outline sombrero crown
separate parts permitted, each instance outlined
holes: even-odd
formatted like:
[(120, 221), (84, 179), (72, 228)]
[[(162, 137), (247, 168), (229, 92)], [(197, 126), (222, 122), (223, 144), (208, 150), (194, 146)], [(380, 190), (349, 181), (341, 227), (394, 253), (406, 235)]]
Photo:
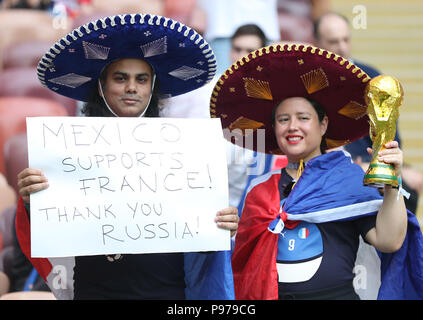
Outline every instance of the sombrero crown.
[[(311, 46), (290, 44), (291, 45), (274, 45), (259, 49), (238, 60), (220, 77), (212, 93), (210, 107), (211, 117), (220, 117), (222, 122), (222, 128), (227, 129), (225, 137), (235, 143), (234, 139), (245, 139), (247, 135), (252, 135), (253, 144), (245, 147), (268, 153), (281, 154), (275, 139), (273, 131), (271, 117), (273, 109), (283, 100), (290, 97), (303, 97), (312, 99), (323, 106), (329, 119), (329, 123), (326, 135), (326, 141), (328, 148), (339, 147), (368, 134), (369, 127), (364, 94), (367, 83), (370, 79), (363, 71), (346, 59), (328, 51)], [(259, 148), (258, 144), (258, 132), (264, 128), (265, 140), (265, 149)], [(236, 131), (240, 132), (238, 136), (232, 133)]]
[(38, 77), (43, 85), (60, 94), (82, 101), (86, 101), (92, 90), (96, 88), (98, 78), (104, 67), (114, 60), (125, 58), (137, 58), (145, 60), (153, 67), (160, 85), (160, 92), (163, 97), (167, 97), (179, 95), (200, 87), (212, 79), (216, 71), (216, 59), (210, 46), (197, 32), (182, 23), (160, 16), (145, 14), (125, 14), (95, 20), (75, 29), (53, 45), (40, 61), (37, 70)]

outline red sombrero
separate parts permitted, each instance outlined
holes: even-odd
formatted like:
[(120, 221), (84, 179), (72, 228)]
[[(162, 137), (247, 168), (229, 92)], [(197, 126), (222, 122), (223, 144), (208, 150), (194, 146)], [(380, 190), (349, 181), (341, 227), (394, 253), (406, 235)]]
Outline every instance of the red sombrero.
[[(365, 86), (370, 79), (365, 72), (347, 60), (333, 53), (313, 46), (289, 44), (284, 45), (274, 45), (259, 49), (238, 60), (221, 76), (213, 91), (210, 106), (211, 117), (220, 117), (226, 138), (234, 143), (240, 143), (235, 140), (252, 135), (253, 144), (245, 148), (262, 151), (257, 145), (259, 129), (265, 129), (265, 153), (281, 154), (274, 136), (271, 120), (271, 114), (276, 105), (285, 98), (294, 97), (308, 97), (319, 103), (325, 108), (329, 121), (326, 137), (328, 149), (344, 145), (368, 134), (369, 126), (364, 97)], [(234, 132), (241, 133), (238, 137)]]

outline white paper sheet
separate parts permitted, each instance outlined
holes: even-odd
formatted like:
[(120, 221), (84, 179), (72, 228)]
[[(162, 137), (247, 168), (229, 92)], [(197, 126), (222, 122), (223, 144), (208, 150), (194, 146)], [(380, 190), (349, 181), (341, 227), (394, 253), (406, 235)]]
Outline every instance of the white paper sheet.
[(55, 257), (106, 254), (210, 251), (231, 249), (229, 231), (218, 229), (214, 220), (217, 211), (228, 206), (227, 168), (223, 135), (219, 119), (119, 118), (68, 117), (36, 117), (27, 119), (29, 166), (42, 170), (49, 181), (49, 188), (31, 195), (31, 251), (33, 257)]

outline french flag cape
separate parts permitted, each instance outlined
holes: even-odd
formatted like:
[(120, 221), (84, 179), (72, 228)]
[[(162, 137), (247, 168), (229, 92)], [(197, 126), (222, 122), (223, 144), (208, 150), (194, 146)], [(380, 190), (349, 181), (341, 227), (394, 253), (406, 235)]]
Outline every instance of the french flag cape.
[[(285, 228), (292, 228), (300, 221), (319, 223), (340, 220), (356, 219), (364, 216), (377, 214), (383, 200), (376, 188), (363, 186), (364, 173), (359, 166), (351, 162), (351, 158), (342, 151), (335, 151), (316, 157), (308, 162), (299, 180), (286, 200), (282, 212), (278, 185), (281, 174), (280, 170), (271, 172), (256, 179), (251, 185), (247, 194), (238, 229), (232, 259), (236, 299), (269, 300), (278, 298), (278, 280), (276, 264), (277, 246), (279, 234), (268, 230), (282, 220)], [(423, 299), (423, 236), (415, 215), (408, 211), (408, 224), (407, 235), (401, 248), (397, 252), (388, 254), (379, 252), (376, 256), (380, 258), (380, 287), (377, 295), (377, 299)]]
[[(231, 251), (217, 251), (204, 253), (190, 252), (184, 254), (184, 260), (185, 282), (186, 286), (185, 293), (186, 299), (193, 300), (231, 300), (235, 299), (234, 290), (233, 277), (231, 265)], [(75, 262), (74, 257), (54, 258), (31, 258), (30, 228), (29, 215), (21, 197), (18, 203), (15, 225), (17, 235), (22, 251), (30, 261), (40, 275), (48, 285), (57, 299), (66, 300), (73, 299), (73, 270)]]

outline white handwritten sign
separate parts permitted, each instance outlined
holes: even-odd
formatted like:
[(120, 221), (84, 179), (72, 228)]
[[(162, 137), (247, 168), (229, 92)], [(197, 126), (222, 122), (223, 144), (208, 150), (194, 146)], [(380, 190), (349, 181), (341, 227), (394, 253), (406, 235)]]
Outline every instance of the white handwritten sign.
[(123, 118), (63, 117), (37, 117), (27, 119), (29, 166), (42, 170), (49, 181), (49, 188), (31, 195), (31, 252), (33, 257), (53, 257), (106, 254), (174, 252), (230, 250), (230, 231), (219, 229), (214, 221), (217, 211), (228, 206), (227, 169), (224, 142), (220, 121), (216, 119)]

